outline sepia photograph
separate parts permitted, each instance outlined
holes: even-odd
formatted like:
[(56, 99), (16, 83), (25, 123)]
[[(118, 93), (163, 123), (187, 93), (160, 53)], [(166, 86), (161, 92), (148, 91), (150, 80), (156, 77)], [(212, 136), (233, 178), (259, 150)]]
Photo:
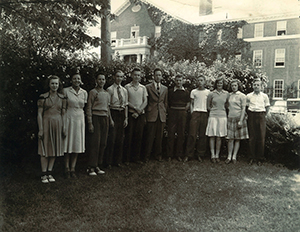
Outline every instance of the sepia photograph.
[(57, 232), (90, 231), (113, 232), (259, 232), (295, 232), (300, 230), (300, 0), (48, 0), (0, 0), (0, 232)]

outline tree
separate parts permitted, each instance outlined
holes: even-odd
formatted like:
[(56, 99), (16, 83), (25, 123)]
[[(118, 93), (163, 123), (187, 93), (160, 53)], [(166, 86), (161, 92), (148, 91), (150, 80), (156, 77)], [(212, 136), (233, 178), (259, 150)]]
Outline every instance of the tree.
[(151, 5), (148, 5), (148, 12), (153, 21), (157, 26), (161, 26), (161, 36), (155, 39), (153, 38), (150, 40), (155, 47), (159, 54), (160, 58), (169, 60), (171, 59), (176, 61), (186, 59), (192, 60), (196, 57), (201, 62), (203, 62), (207, 65), (212, 65), (215, 60), (219, 58), (227, 60), (239, 53), (244, 53), (250, 49), (250, 44), (241, 39), (237, 39), (237, 35), (239, 28), (240, 28), (247, 23), (245, 21), (220, 23), (204, 25), (195, 25), (186, 23), (174, 18), (162, 11)]

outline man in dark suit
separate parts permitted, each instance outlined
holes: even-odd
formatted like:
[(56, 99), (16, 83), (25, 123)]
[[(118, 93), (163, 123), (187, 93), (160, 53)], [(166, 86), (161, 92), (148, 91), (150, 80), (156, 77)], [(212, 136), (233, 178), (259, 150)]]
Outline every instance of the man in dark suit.
[(160, 161), (162, 161), (162, 146), (163, 130), (166, 122), (166, 118), (168, 97), (168, 91), (167, 87), (161, 84), (162, 76), (162, 70), (157, 67), (154, 71), (154, 81), (146, 86), (148, 94), (148, 104), (146, 109), (147, 127), (147, 134), (145, 152), (145, 163), (149, 160), (152, 149), (154, 146), (154, 154), (156, 158)]

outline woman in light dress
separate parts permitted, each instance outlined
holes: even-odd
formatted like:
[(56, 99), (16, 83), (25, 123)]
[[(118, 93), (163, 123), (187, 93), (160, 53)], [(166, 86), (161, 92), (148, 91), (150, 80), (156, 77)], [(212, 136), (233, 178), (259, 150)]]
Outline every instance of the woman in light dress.
[(80, 73), (76, 73), (72, 75), (72, 85), (64, 89), (64, 94), (67, 99), (66, 116), (66, 136), (64, 149), (65, 155), (65, 178), (76, 178), (75, 169), (77, 161), (78, 153), (85, 153), (85, 129), (84, 112), (83, 108), (87, 102), (88, 95), (86, 91), (79, 86), (82, 84)]

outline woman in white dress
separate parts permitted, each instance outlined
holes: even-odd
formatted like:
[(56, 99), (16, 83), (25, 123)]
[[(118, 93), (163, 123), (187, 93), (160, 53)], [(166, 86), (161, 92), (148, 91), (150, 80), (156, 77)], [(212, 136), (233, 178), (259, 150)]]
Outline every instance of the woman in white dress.
[(81, 77), (79, 73), (75, 73), (72, 77), (72, 85), (64, 89), (64, 93), (67, 99), (66, 122), (66, 129), (65, 150), (64, 148), (65, 156), (65, 174), (66, 178), (76, 178), (75, 169), (78, 153), (85, 153), (85, 129), (84, 112), (83, 108), (87, 102), (88, 95), (86, 90), (83, 89), (79, 86), (82, 84)]

